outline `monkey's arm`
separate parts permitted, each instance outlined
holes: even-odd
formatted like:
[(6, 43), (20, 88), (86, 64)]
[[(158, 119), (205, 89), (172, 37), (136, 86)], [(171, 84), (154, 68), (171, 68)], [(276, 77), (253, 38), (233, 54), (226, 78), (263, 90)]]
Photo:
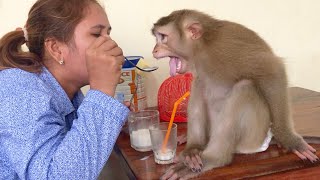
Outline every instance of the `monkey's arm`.
[(201, 92), (200, 83), (198, 78), (194, 78), (196, 79), (191, 83), (193, 83), (191, 91), (191, 93), (188, 106), (188, 121), (187, 136), (188, 140), (187, 142), (186, 149), (191, 149), (196, 147), (200, 147), (202, 148), (206, 145), (207, 141), (207, 124), (208, 126), (207, 119), (207, 110), (205, 106), (206, 100), (203, 94), (203, 92)]
[[(207, 126), (208, 128), (207, 110), (205, 106), (206, 100), (203, 95), (202, 88), (199, 87), (200, 83), (198, 78), (195, 78), (192, 85), (191, 93), (188, 105), (188, 112), (187, 135), (188, 140), (184, 150), (180, 154), (175, 160), (177, 162), (183, 162), (184, 164), (188, 164), (191, 169), (194, 168), (200, 169), (202, 165), (202, 160), (201, 162), (200, 154), (203, 150), (206, 145), (208, 137), (207, 133), (208, 131)], [(184, 143), (187, 139), (182, 138)]]
[(285, 72), (283, 64), (279, 64), (278, 68), (273, 71), (272, 70), (273, 74), (264, 78), (259, 80), (259, 89), (265, 98), (268, 104), (271, 113), (272, 131), (277, 142), (278, 142), (285, 148), (293, 152), (302, 159), (308, 159), (313, 162), (318, 160), (318, 157), (314, 153), (316, 150), (305, 142), (301, 136), (295, 132), (290, 111), (288, 100), (288, 96), (287, 81)]

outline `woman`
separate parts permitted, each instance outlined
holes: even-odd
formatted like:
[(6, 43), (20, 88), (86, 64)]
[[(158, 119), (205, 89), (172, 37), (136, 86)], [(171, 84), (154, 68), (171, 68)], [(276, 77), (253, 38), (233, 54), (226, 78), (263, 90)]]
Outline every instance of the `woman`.
[[(128, 108), (113, 98), (116, 86), (119, 81), (122, 66), (124, 58), (121, 50), (109, 36), (111, 29), (106, 13), (101, 6), (94, 0), (38, 0), (30, 10), (25, 28), (10, 32), (0, 39), (0, 170), (0, 179), (96, 179), (108, 158), (128, 113)], [(80, 88), (89, 84), (91, 88), (85, 98), (81, 92)], [(21, 51), (21, 47), (25, 42), (30, 52)]]

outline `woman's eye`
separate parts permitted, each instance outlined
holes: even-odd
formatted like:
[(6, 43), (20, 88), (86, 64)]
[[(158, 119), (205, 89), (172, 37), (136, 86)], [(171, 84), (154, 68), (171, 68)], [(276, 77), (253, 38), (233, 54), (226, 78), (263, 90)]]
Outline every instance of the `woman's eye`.
[(93, 36), (98, 38), (99, 37), (102, 35), (99, 33), (92, 33)]

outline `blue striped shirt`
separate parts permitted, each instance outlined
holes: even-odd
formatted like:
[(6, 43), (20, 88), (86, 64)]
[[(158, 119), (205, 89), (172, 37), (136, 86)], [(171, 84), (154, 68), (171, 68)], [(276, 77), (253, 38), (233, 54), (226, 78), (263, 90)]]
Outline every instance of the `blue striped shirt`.
[(116, 140), (129, 112), (128, 108), (111, 97), (97, 90), (89, 90), (85, 98), (80, 90), (71, 101), (65, 92), (49, 71), (45, 67), (40, 74), (31, 73), (15, 68), (0, 71), (0, 179), (74, 179), (78, 180), (87, 179), (96, 179), (107, 160), (112, 150)]

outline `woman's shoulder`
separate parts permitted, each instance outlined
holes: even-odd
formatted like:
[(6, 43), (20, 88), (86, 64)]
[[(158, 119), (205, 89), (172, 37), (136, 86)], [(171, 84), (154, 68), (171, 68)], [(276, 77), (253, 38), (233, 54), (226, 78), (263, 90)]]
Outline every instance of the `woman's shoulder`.
[(21, 89), (25, 90), (31, 88), (31, 89), (35, 88), (35, 89), (39, 88), (39, 85), (43, 84), (43, 82), (40, 77), (40, 73), (33, 73), (29, 72), (16, 68), (12, 68), (8, 69), (2, 70), (0, 72), (0, 86), (2, 90), (4, 89), (8, 89), (12, 91), (18, 90)]
[(34, 80), (38, 78), (38, 74), (36, 73), (29, 72), (18, 68), (9, 68), (0, 71), (0, 79), (4, 81), (16, 81), (14, 82), (22, 81), (22, 82), (26, 81), (30, 81)]

